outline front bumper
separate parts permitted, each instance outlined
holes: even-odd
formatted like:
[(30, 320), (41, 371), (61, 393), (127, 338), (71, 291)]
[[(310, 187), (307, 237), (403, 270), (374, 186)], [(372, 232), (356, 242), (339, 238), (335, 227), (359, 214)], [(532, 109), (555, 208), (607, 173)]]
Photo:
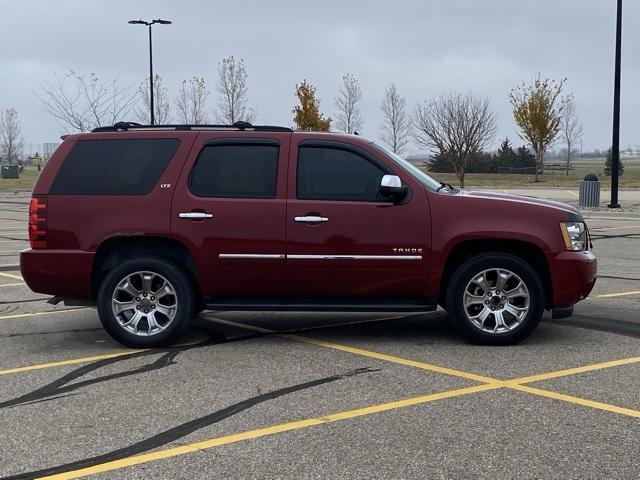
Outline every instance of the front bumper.
[(553, 298), (552, 307), (556, 308), (569, 307), (586, 298), (593, 289), (597, 275), (597, 259), (590, 250), (585, 252), (563, 252), (550, 259), (549, 266), (550, 264), (553, 288)]
[(20, 264), (22, 276), (31, 290), (38, 293), (53, 295), (67, 298), (92, 299), (91, 282), (92, 268), (94, 253), (77, 250), (37, 250), (29, 249), (20, 252)]

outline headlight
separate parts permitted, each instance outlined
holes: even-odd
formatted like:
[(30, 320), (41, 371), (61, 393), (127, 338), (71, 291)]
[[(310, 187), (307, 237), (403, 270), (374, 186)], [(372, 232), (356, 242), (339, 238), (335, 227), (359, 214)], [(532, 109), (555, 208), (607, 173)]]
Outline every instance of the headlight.
[(587, 235), (585, 225), (583, 222), (561, 222), (560, 226), (566, 249), (570, 251), (582, 251), (586, 249), (587, 241)]

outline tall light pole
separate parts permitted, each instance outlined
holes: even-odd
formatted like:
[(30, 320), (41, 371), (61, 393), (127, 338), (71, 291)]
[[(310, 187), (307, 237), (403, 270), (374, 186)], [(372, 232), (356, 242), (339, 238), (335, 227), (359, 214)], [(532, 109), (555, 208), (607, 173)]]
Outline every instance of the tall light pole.
[(619, 166), (620, 156), (619, 152), (620, 136), (620, 101), (621, 79), (621, 64), (622, 22), (622, 0), (617, 0), (616, 38), (615, 63), (614, 88), (613, 128), (612, 149), (611, 176), (611, 201), (608, 208), (620, 208), (618, 201), (619, 177)]
[(149, 72), (150, 70), (149, 79), (150, 101), (150, 124), (155, 126), (154, 107), (154, 95), (153, 68), (152, 45), (152, 24), (158, 24), (167, 25), (172, 23), (170, 20), (155, 19), (151, 21), (137, 20), (131, 20), (127, 23), (132, 24), (137, 24), (144, 25), (148, 27), (149, 46)]

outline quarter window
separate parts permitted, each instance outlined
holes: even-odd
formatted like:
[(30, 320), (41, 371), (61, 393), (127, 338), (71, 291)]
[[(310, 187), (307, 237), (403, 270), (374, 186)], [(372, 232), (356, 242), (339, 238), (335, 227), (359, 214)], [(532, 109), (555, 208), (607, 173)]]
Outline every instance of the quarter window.
[(178, 139), (121, 139), (119, 140), (78, 140), (65, 159), (50, 189), (50, 194), (80, 195), (146, 195), (153, 189), (175, 152), (179, 144)]
[(278, 145), (212, 145), (204, 148), (197, 160), (191, 176), (190, 187), (192, 192), (198, 196), (232, 198), (275, 198), (279, 149)]
[(297, 171), (297, 198), (302, 199), (356, 201), (381, 201), (385, 198), (380, 194), (380, 182), (386, 172), (372, 162), (360, 155), (351, 151), (338, 148), (320, 147), (301, 147), (299, 151)]

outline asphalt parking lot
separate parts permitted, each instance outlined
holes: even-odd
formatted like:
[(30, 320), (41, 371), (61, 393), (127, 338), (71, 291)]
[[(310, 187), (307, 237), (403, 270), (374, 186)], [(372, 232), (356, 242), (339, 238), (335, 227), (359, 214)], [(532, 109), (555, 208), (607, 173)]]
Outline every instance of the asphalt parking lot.
[(0, 194), (0, 478), (186, 479), (205, 478), (331, 478), (638, 479), (640, 469), (640, 211), (615, 212), (597, 211), (586, 213), (599, 261), (599, 279), (590, 298), (576, 306), (574, 318), (554, 322), (548, 317), (528, 340), (514, 347), (480, 347), (467, 344), (448, 327), (445, 313), (419, 314), (203, 313), (179, 345), (161, 350), (128, 350), (113, 342), (101, 328), (95, 310), (48, 305), (45, 296), (29, 292), (16, 268), (17, 252), (27, 246), (26, 218), (28, 194)]

